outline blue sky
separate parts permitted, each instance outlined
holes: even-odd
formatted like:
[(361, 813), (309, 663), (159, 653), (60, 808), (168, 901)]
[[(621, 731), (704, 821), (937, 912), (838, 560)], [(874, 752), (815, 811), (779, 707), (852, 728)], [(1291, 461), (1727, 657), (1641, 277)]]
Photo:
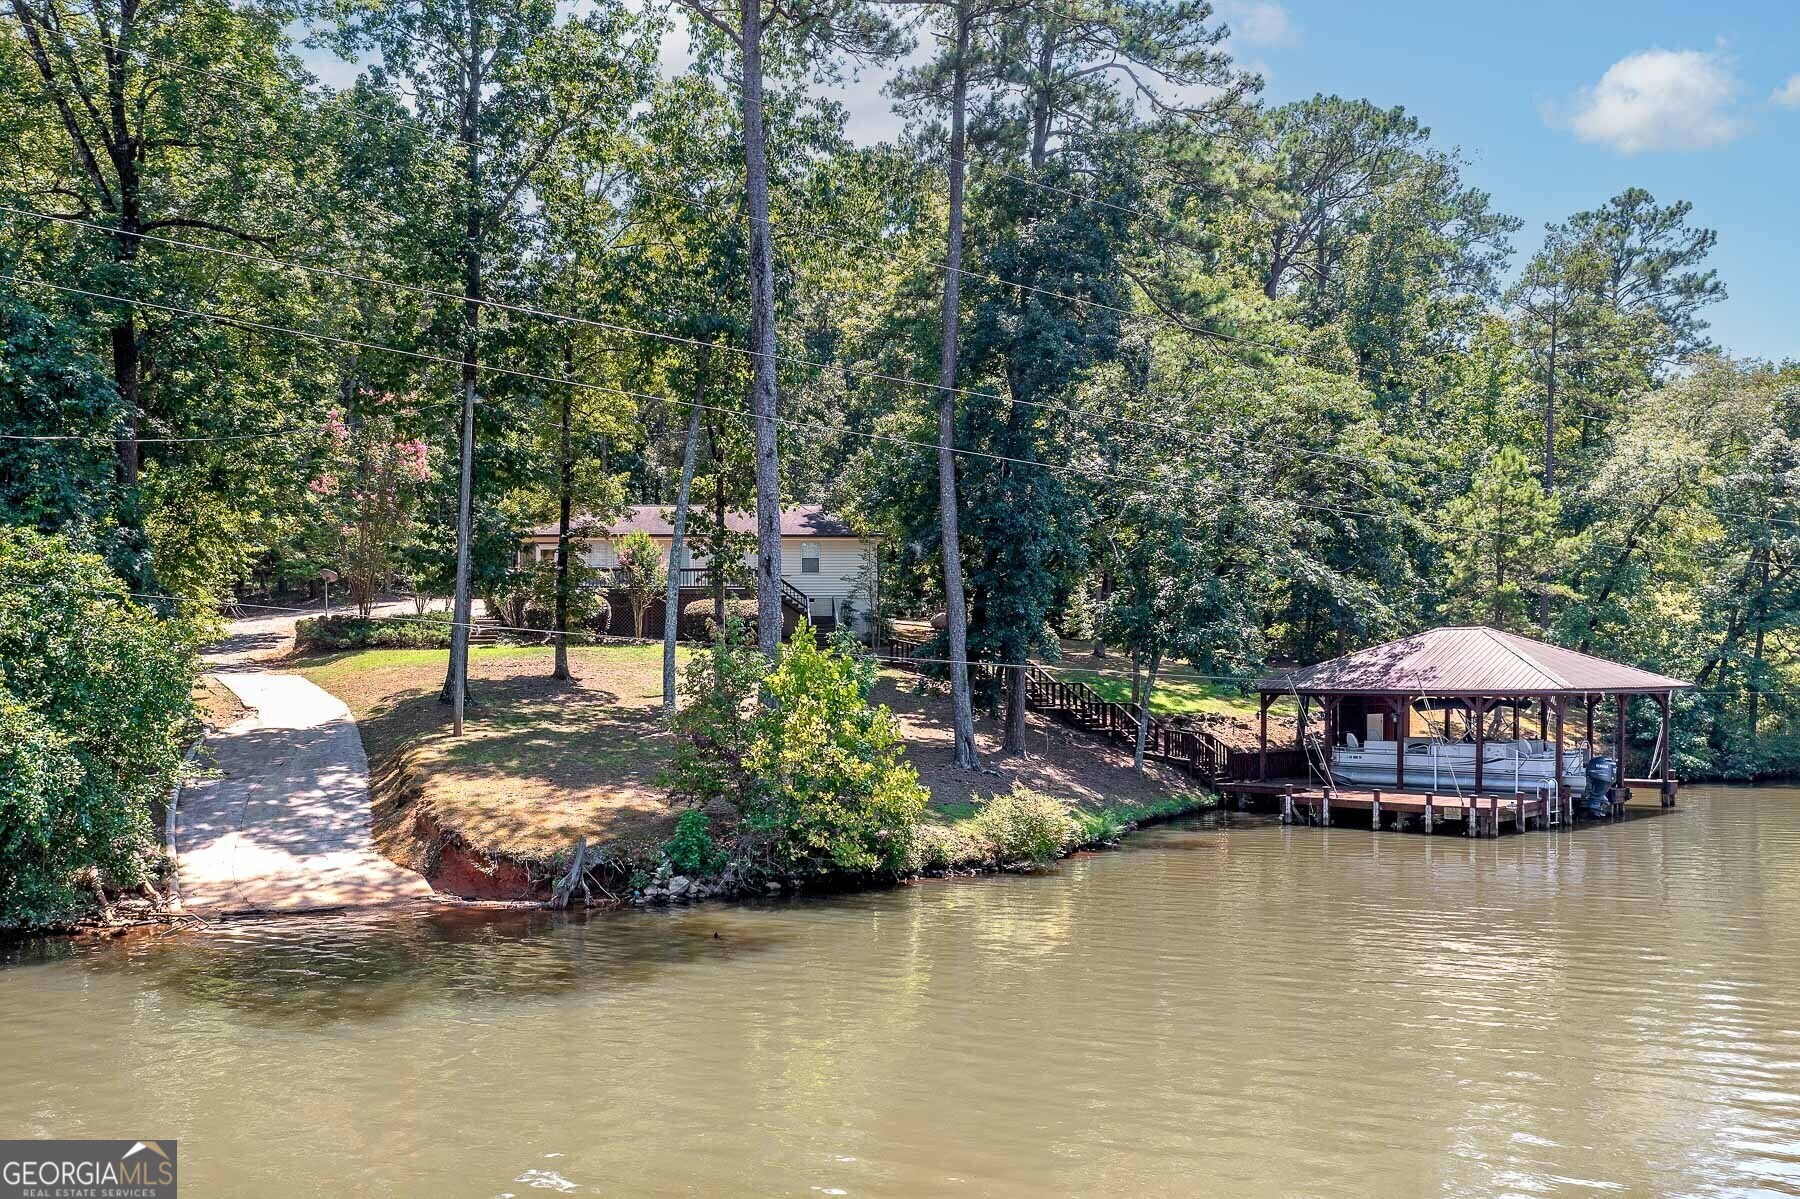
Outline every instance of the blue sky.
[(1694, 220), (1720, 232), (1714, 262), (1731, 295), (1709, 312), (1715, 339), (1736, 355), (1800, 359), (1800, 42), (1800, 4), (1792, 0), (1745, 0), (1719, 5), (1663, 0), (1514, 0), (1502, 5), (1389, 0), (1377, 5), (1329, 0), (1221, 1), (1219, 7), (1248, 33), (1259, 23), (1264, 36), (1240, 38), (1240, 56), (1265, 65), (1267, 99), (1277, 104), (1323, 91), (1404, 106), (1430, 126), (1438, 143), (1461, 147), (1473, 182), (1493, 193), (1496, 206), (1525, 220), (1519, 247), (1534, 248), (1544, 224), (1598, 204), (1628, 186), (1645, 186), (1661, 201), (1691, 200)]
[[(1461, 149), (1471, 181), (1492, 193), (1496, 207), (1526, 221), (1517, 241), (1522, 257), (1537, 245), (1544, 224), (1598, 205), (1628, 186), (1645, 186), (1661, 201), (1692, 200), (1694, 222), (1719, 230), (1713, 262), (1731, 297), (1708, 311), (1714, 338), (1734, 355), (1800, 359), (1800, 102), (1800, 0), (1734, 0), (1713, 6), (1689, 0), (1519, 0), (1480, 6), (1456, 0), (1213, 0), (1234, 31), (1230, 47), (1240, 62), (1265, 74), (1265, 100), (1278, 104), (1324, 91), (1404, 107), (1432, 128), (1437, 144)], [(874, 142), (899, 131), (876, 75), (853, 82), (843, 91), (855, 141)], [(309, 63), (327, 82), (340, 83), (355, 72), (311, 53)], [(684, 60), (685, 34), (677, 32), (664, 54), (670, 70)]]
[[(1326, 92), (1404, 107), (1432, 128), (1435, 142), (1463, 151), (1470, 181), (1492, 193), (1496, 207), (1526, 222), (1516, 240), (1520, 260), (1539, 243), (1544, 225), (1598, 205), (1629, 186), (1644, 186), (1662, 202), (1693, 201), (1692, 221), (1719, 230), (1719, 245), (1711, 261), (1729, 288), (1729, 298), (1708, 311), (1714, 339), (1735, 355), (1800, 359), (1800, 38), (1800, 0), (1739, 0), (1721, 5), (1665, 0), (1517, 0), (1482, 6), (1456, 0), (1213, 0), (1233, 31), (1231, 47), (1237, 60), (1264, 73), (1266, 102), (1277, 104)], [(892, 136), (898, 126), (873, 79), (864, 79), (845, 95), (859, 142)]]

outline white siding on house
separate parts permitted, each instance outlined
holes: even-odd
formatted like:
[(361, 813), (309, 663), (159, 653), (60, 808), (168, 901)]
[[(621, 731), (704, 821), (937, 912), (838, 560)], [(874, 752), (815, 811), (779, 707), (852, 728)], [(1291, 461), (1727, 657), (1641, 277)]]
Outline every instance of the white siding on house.
[[(834, 615), (861, 633), (867, 633), (872, 612), (876, 541), (806, 537), (783, 537), (782, 542), (782, 578), (808, 596), (811, 617), (819, 619)], [(617, 566), (617, 556), (612, 537), (597, 537), (584, 540), (583, 558), (591, 567), (606, 568)], [(805, 548), (817, 546), (819, 566), (817, 574), (804, 572)], [(694, 552), (691, 542), (684, 546), (685, 565), (693, 567), (705, 566), (705, 557)], [(554, 557), (555, 541), (538, 542), (537, 553), (540, 558)], [(667, 556), (670, 538), (652, 537)], [(755, 552), (746, 555), (744, 564), (754, 567)]]
[[(869, 592), (873, 586), (875, 543), (871, 541), (783, 538), (782, 575), (787, 582), (807, 595), (815, 618), (836, 614), (842, 619), (850, 619), (859, 631), (864, 630), (873, 605)], [(817, 574), (803, 573), (803, 545), (817, 545), (820, 569)]]

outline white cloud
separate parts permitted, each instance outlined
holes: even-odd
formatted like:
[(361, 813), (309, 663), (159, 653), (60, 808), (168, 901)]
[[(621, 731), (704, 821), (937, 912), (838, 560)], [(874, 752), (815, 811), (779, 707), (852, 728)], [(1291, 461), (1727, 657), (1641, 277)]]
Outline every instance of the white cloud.
[(1789, 109), (1800, 109), (1800, 74), (1795, 74), (1773, 92), (1770, 97), (1770, 102), (1778, 106)]
[[(1626, 155), (1646, 151), (1699, 149), (1730, 142), (1745, 129), (1735, 110), (1741, 88), (1729, 58), (1721, 51), (1651, 49), (1627, 56), (1609, 67), (1595, 86), (1578, 91), (1566, 123), (1580, 140), (1609, 145)], [(1545, 114), (1555, 122), (1554, 111)]]
[(1230, 26), (1233, 42), (1249, 46), (1284, 46), (1296, 41), (1297, 30), (1287, 9), (1275, 0), (1222, 0), (1217, 6), (1217, 14)]

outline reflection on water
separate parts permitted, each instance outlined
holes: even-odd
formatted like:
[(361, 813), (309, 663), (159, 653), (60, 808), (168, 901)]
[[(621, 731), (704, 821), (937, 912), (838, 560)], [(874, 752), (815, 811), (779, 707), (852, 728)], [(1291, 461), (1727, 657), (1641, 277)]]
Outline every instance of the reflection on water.
[(606, 917), (524, 910), (454, 908), (429, 912), (231, 922), (205, 933), (136, 944), (120, 953), (94, 956), (90, 966), (176, 993), (192, 1003), (228, 1009), (235, 1018), (273, 1025), (319, 1028), (339, 1022), (390, 1018), (421, 1002), (482, 1004), (553, 995), (573, 988), (624, 989), (652, 982), (664, 969), (707, 959), (718, 960), (778, 943), (793, 933), (780, 927), (732, 927), (714, 911), (702, 910), (627, 921), (612, 920), (602, 931), (587, 924)]
[(1274, 1195), (1727, 1194), (1800, 1192), (1800, 790), (1691, 792), (1678, 812), (1605, 828), (1481, 841), (1239, 823), (1161, 828), (1042, 876), (952, 881), (819, 901), (586, 917), (483, 910), (249, 923), (113, 946), (16, 951), (0, 982), (0, 1136), (179, 1136), (188, 1194), (253, 1194), (1030, 1193), (1048, 1191)]

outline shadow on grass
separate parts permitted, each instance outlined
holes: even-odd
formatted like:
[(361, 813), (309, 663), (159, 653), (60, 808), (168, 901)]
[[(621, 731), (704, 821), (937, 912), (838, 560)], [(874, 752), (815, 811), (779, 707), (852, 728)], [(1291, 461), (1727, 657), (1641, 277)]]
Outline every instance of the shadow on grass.
[(567, 849), (576, 835), (604, 841), (634, 842), (665, 837), (675, 815), (657, 782), (672, 746), (655, 704), (631, 703), (592, 680), (564, 681), (536, 675), (477, 679), (463, 739), (449, 737), (452, 715), (435, 690), (411, 689), (375, 701), (360, 721), (380, 794), (377, 817), (384, 825), (403, 815), (393, 799), (409, 800), (422, 787), (445, 826), (469, 840), (473, 848), (539, 855)]

